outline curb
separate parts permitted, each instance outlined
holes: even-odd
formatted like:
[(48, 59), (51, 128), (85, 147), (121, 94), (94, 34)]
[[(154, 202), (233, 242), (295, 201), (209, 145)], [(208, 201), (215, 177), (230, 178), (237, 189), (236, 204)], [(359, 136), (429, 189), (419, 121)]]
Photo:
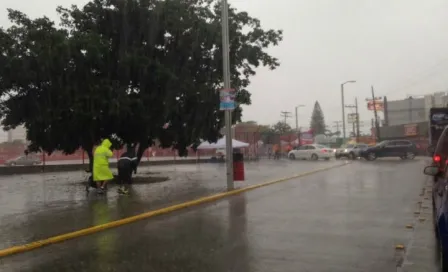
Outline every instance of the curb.
[[(63, 172), (83, 170), (87, 169), (88, 164), (56, 164), (52, 165), (17, 166), (10, 166), (0, 167), (0, 176), (15, 175), (44, 173), (59, 172)], [(179, 160), (171, 160), (149, 161), (142, 161), (139, 166), (147, 166), (154, 165), (152, 166), (163, 165), (179, 165), (186, 164), (207, 163), (211, 161), (208, 159), (183, 159)], [(109, 167), (116, 167), (116, 162), (111, 162)]]

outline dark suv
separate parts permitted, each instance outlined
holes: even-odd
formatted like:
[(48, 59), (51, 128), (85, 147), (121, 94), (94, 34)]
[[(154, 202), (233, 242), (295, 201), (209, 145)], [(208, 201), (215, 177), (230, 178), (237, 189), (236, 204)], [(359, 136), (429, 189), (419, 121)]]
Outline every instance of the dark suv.
[(402, 159), (414, 159), (417, 153), (417, 148), (415, 144), (410, 141), (406, 140), (389, 140), (387, 141), (383, 141), (376, 145), (377, 146), (370, 147), (366, 149), (361, 152), (361, 157), (371, 161), (376, 159), (380, 157), (398, 157)]

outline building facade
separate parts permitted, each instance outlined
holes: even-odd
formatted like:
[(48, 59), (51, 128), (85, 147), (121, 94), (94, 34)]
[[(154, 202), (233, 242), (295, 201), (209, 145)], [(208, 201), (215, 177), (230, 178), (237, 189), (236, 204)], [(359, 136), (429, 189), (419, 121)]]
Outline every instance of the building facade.
[(429, 109), (433, 107), (444, 107), (448, 105), (448, 94), (445, 92), (438, 92), (435, 93), (418, 97), (409, 97), (405, 99), (392, 101), (387, 100), (385, 107), (385, 123), (388, 126), (394, 126), (417, 123), (425, 122), (429, 122)]

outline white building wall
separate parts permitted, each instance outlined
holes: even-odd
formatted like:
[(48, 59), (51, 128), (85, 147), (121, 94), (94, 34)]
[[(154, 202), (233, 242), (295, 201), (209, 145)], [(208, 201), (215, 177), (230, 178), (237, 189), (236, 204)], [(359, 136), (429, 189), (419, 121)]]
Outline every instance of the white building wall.
[(424, 104), (425, 112), (425, 121), (429, 121), (429, 112), (430, 108), (434, 107), (434, 99), (433, 95), (426, 95), (424, 96), (425, 106)]

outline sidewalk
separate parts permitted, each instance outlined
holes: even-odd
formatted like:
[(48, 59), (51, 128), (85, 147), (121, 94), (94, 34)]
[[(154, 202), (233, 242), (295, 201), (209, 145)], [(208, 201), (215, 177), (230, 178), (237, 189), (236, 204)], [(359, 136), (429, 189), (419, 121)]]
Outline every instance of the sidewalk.
[(438, 271), (439, 267), (439, 260), (437, 243), (435, 235), (433, 219), (432, 198), (432, 190), (433, 182), (431, 177), (426, 177), (426, 178), (419, 201), (415, 205), (415, 211), (416, 213), (414, 222), (412, 222), (413, 228), (408, 231), (409, 239), (405, 246), (406, 250), (403, 256), (403, 264), (399, 272), (429, 272)]

